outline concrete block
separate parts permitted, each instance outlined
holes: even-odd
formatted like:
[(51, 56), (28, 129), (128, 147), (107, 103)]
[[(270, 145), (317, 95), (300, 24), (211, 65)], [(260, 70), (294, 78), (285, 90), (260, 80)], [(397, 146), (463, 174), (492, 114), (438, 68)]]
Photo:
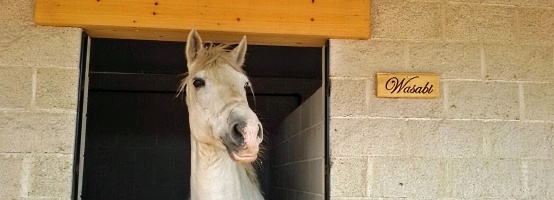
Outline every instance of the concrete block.
[(11, 199), (11, 198), (15, 199), (21, 196), (20, 194), (21, 186), (21, 180), (23, 165), (23, 154), (8, 154), (0, 153), (0, 170), (0, 186), (0, 199)]
[(509, 6), (474, 4), (448, 3), (446, 10), (446, 39), (451, 40), (469, 40), (492, 41), (514, 41), (516, 38), (517, 29), (516, 22), (516, 8)]
[(513, 121), (511, 122), (487, 122), (485, 126), (492, 128), (491, 137), (491, 156), (498, 158), (508, 158), (531, 159), (550, 159), (554, 152), (553, 148), (551, 145), (551, 141), (553, 137), (554, 125), (550, 123), (543, 123), (539, 122), (535, 123)]
[(516, 5), (520, 5), (522, 0), (482, 0), (483, 3), (490, 4), (508, 5), (512, 5), (510, 6)]
[(551, 160), (531, 160), (527, 161), (528, 165), (527, 172), (529, 183), (528, 181), (529, 189), (529, 197), (532, 199), (543, 199), (554, 198), (554, 162)]
[(552, 0), (522, 0), (522, 5), (525, 6), (529, 6), (546, 7), (554, 7), (554, 1)]
[(290, 148), (293, 146), (287, 145), (291, 142), (285, 142), (287, 143), (283, 143), (277, 150), (278, 151), (271, 151), (272, 155), (270, 158), (272, 163), (271, 164), (272, 166), (283, 167), (283, 165), (289, 164), (294, 161), (293, 158), (295, 157), (290, 153), (294, 151), (293, 150), (289, 150), (286, 148)]
[(290, 161), (301, 161), (306, 159), (307, 152), (308, 150), (306, 144), (307, 146), (307, 136), (306, 131), (304, 131), (302, 132), (291, 139), (293, 150), (292, 155), (293, 153), (293, 159)]
[[(549, 44), (553, 41), (554, 35), (554, 14), (551, 9), (549, 9), (545, 6), (546, 7), (539, 8), (535, 7), (531, 8), (523, 8), (519, 10), (519, 14), (521, 22), (521, 28), (520, 33), (522, 42), (539, 43)], [(544, 6), (547, 2), (532, 2), (526, 1), (532, 6)]]
[(285, 150), (284, 151), (286, 155), (287, 156), (283, 157), (283, 164), (290, 164), (295, 162), (296, 160), (295, 153), (299, 147), (295, 146), (295, 140), (291, 140), (293, 139), (286, 141), (284, 146)]
[(449, 183), (450, 186), (447, 192), (450, 194), (449, 197), (459, 199), (474, 199), (481, 198), (485, 197), (487, 184), (488, 185), (486, 177), (487, 172), (487, 161), (480, 159), (453, 159), (449, 167), (450, 178)]
[(295, 109), (297, 110), (292, 111), (292, 113), (287, 116), (286, 121), (287, 127), (286, 131), (287, 130), (286, 134), (287, 138), (290, 138), (295, 135), (301, 132), (302, 130), (302, 105)]
[(34, 156), (34, 163), (32, 164), (31, 175), (31, 187), (29, 196), (48, 197), (55, 197), (68, 198), (71, 194), (71, 186), (72, 168), (73, 154), (38, 154)]
[(374, 160), (373, 173), (375, 180), (372, 181), (374, 185), (371, 197), (385, 198), (392, 197), (432, 198), (438, 198), (437, 194), (439, 189), (441, 176), (441, 165), (439, 160), (429, 159), (389, 158), (378, 158)]
[(479, 3), (483, 0), (449, 0), (449, 2), (455, 2), (470, 3)]
[(320, 88), (301, 105), (302, 107), (302, 130), (306, 130), (308, 128), (313, 126), (314, 125), (323, 121), (325, 116), (324, 103), (324, 99), (323, 88)]
[(330, 76), (333, 77), (341, 76), (346, 77), (367, 77), (374, 78), (376, 72), (404, 72), (409, 69), (404, 64), (407, 58), (405, 54), (406, 50), (404, 43), (398, 42), (374, 40), (331, 40), (330, 47), (330, 53), (329, 57), (330, 61)]
[(520, 119), (519, 112), (519, 88), (517, 83), (497, 82), (458, 81), (445, 82), (448, 86), (448, 98), (446, 107), (449, 118), (462, 119)]
[(483, 157), (483, 141), (486, 133), (485, 123), (477, 121), (443, 120), (409, 120), (407, 123), (407, 129), (405, 138), (407, 149), (406, 151), (409, 157), (425, 157), (438, 158), (442, 157), (457, 158), (464, 158)]
[(294, 157), (293, 158), (294, 149), (290, 149), (294, 147), (291, 144), (290, 140), (280, 144), (280, 145), (275, 148), (276, 149), (270, 153), (272, 153), (272, 157), (270, 158), (276, 163), (271, 163), (275, 166), (276, 165), (280, 165), (285, 164), (289, 162), (292, 162)]
[(324, 88), (320, 88), (310, 97), (314, 103), (311, 104), (311, 111), (312, 109), (311, 117), (312, 125), (318, 124), (319, 123), (324, 122), (326, 113), (325, 112), (325, 99)]
[(20, 68), (0, 67), (0, 108), (28, 108), (31, 104), (32, 83), (32, 79), (33, 71), (31, 68)]
[(524, 195), (524, 186), (522, 176), (522, 172), (521, 165), (520, 161), (516, 160), (493, 160), (485, 163), (487, 168), (487, 171), (485, 175), (485, 181), (484, 185), (486, 189), (486, 195), (490, 197), (505, 198), (522, 198)]
[(286, 191), (287, 195), (287, 198), (284, 199), (291, 199), (295, 200), (296, 198), (296, 192), (292, 190), (288, 190)]
[(446, 115), (444, 105), (444, 87), (440, 85), (441, 94), (437, 99), (419, 99), (397, 98), (380, 98), (376, 97), (375, 81), (370, 81), (367, 86), (368, 102), (367, 115), (374, 117), (384, 117), (407, 118), (442, 118)]
[(442, 79), (481, 79), (481, 61), (480, 52), (481, 48), (479, 44), (475, 43), (460, 43), (450, 42), (446, 43), (442, 42), (415, 42), (409, 44), (409, 65), (413, 68), (417, 69), (421, 72), (438, 73)]
[(274, 199), (286, 199), (287, 197), (287, 190), (275, 187), (270, 188), (272, 189), (271, 191), (271, 195), (273, 198)]
[(292, 184), (290, 187), (290, 189), (295, 190), (300, 190), (301, 183), (300, 183), (302, 180), (300, 176), (301, 175), (302, 175), (304, 171), (301, 166), (305, 163), (299, 162), (295, 162), (297, 163), (292, 163), (287, 167), (291, 169), (290, 170), (292, 174)]
[(420, 2), (396, 1), (371, 1), (371, 29), (373, 38), (415, 39), (438, 39), (442, 38), (442, 15), (441, 8), (442, 4), (438, 3)]
[(298, 191), (302, 191), (307, 192), (309, 189), (309, 185), (312, 183), (310, 169), (311, 171), (311, 166), (309, 161), (301, 161), (303, 162), (298, 162), (291, 165), (290, 165), (292, 173), (293, 180), (292, 189)]
[(34, 1), (32, 0), (21, 0), (17, 1), (2, 1), (2, 6), (0, 9), (0, 19), (14, 21), (21, 23), (32, 23), (33, 21), (34, 5)]
[(301, 192), (296, 192), (295, 197), (295, 199), (300, 200), (324, 200), (324, 197), (321, 195), (317, 195), (309, 193)]
[(330, 151), (332, 157), (339, 156), (399, 156), (403, 155), (405, 147), (403, 136), (408, 130), (406, 128), (408, 123), (404, 120), (383, 119), (349, 118), (332, 118), (330, 122)]
[(553, 47), (522, 45), (486, 44), (484, 46), (486, 74), (486, 79), (501, 80), (508, 80), (549, 81), (554, 80), (553, 73), (554, 75), (553, 58)]
[(292, 165), (288, 165), (283, 168), (285, 168), (284, 171), (285, 181), (284, 188), (291, 189), (293, 188), (293, 168), (289, 167)]
[[(324, 148), (316, 148), (320, 146), (323, 147), (322, 145), (316, 145), (317, 135), (313, 132), (315, 132), (315, 127), (305, 131), (303, 141), (304, 150), (302, 153), (302, 157), (304, 160), (311, 159), (315, 158), (316, 152), (317, 151), (324, 151)], [(321, 132), (322, 135), (325, 132)]]
[(307, 181), (308, 191), (307, 189), (308, 192), (323, 195), (324, 193), (325, 181), (324, 160), (322, 159), (316, 159), (318, 160), (314, 160), (310, 161), (310, 171), (309, 169), (310, 176), (310, 180)]
[(531, 83), (526, 83), (522, 86), (524, 87), (525, 119), (538, 120), (554, 120), (554, 102), (552, 101), (554, 98), (554, 83), (547, 84)]
[(455, 198), (473, 199), (492, 198), (510, 199), (513, 198), (522, 198), (524, 194), (524, 188), (521, 165), (520, 161), (516, 160), (493, 160), (471, 159), (454, 159), (449, 169), (450, 177), (450, 197)]
[(288, 139), (301, 132), (302, 124), (302, 107), (297, 107), (294, 111), (289, 114), (281, 123), (282, 127), (281, 126), (282, 135), (284, 132), (284, 140)]
[(36, 67), (60, 67), (79, 68), (80, 45), (82, 29), (78, 28), (73, 28), (47, 27), (31, 25), (22, 26), (15, 22), (7, 20), (0, 22), (0, 51), (0, 58), (7, 58), (5, 59), (0, 59), (0, 66), (13, 66)]
[(308, 150), (307, 143), (309, 142), (307, 136), (307, 131), (304, 131), (299, 134), (298, 134), (290, 140), (294, 149), (292, 153), (294, 158), (290, 161), (299, 161), (304, 160), (307, 158), (307, 154)]
[(304, 145), (306, 146), (306, 152), (305, 159), (323, 158), (324, 156), (325, 144), (325, 136), (324, 125), (323, 123), (319, 123), (319, 124), (307, 130), (306, 135), (306, 141)]
[(301, 126), (301, 130), (305, 130), (311, 126), (312, 126), (312, 116), (311, 116), (314, 111), (312, 109), (312, 104), (316, 103), (312, 101), (312, 98), (308, 98), (301, 106), (302, 107), (301, 114), (301, 118), (302, 118), (301, 122), (302, 122)]
[(346, 158), (339, 158), (335, 157), (331, 159), (331, 178), (330, 182), (331, 186), (331, 192), (330, 196), (333, 197), (337, 196), (344, 197), (362, 197), (367, 196), (366, 191), (368, 181), (367, 178), (367, 168), (368, 166), (367, 159), (362, 157)]
[(482, 3), (494, 4), (513, 5), (517, 6), (532, 7), (550, 7), (554, 6), (554, 1), (550, 0), (481, 0), (484, 2)]
[(77, 68), (69, 69), (47, 68), (41, 68), (37, 70), (37, 86), (36, 103), (37, 107), (47, 109), (52, 108), (76, 110), (78, 92), (79, 72)]
[(365, 114), (366, 108), (366, 80), (351, 80), (331, 79), (330, 104), (330, 116), (360, 116)]
[(40, 153), (73, 153), (75, 130), (75, 114), (62, 114), (40, 113), (18, 113), (0, 112), (0, 152), (6, 152), (23, 153), (27, 152)]
[(438, 4), (438, 2), (442, 3), (444, 1), (442, 0), (407, 0), (410, 2), (437, 2)]

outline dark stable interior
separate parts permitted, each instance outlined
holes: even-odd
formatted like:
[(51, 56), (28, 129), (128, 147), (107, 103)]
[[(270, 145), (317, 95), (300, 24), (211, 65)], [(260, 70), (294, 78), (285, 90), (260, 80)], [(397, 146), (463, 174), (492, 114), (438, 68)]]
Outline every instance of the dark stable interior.
[[(186, 70), (184, 51), (185, 44), (181, 42), (168, 42), (104, 39), (93, 38), (91, 42), (88, 97), (84, 159), (82, 199), (134, 199), (187, 199), (189, 194), (190, 158), (190, 138), (187, 111), (183, 97), (176, 97), (176, 89)], [(322, 85), (322, 48), (312, 48), (266, 46), (249, 45), (244, 69), (251, 80), (255, 95), (248, 94), (250, 107), (257, 113), (264, 126), (265, 134), (264, 145), (271, 147), (272, 131), (284, 118)], [(269, 174), (271, 159), (267, 157), (270, 153), (265, 153), (263, 165), (258, 171), (262, 189), (266, 199), (273, 199), (267, 184), (272, 180)]]

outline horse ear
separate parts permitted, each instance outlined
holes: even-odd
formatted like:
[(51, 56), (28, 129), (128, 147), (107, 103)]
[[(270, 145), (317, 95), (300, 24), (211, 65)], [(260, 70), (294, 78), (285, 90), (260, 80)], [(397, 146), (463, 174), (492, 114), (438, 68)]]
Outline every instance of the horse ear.
[(232, 52), (231, 52), (236, 61), (236, 63), (240, 66), (242, 66), (245, 60), (245, 58), (247, 47), (247, 40), (245, 35), (242, 40), (237, 47), (232, 50)]
[(186, 52), (185, 52), (187, 60), (187, 62), (190, 72), (190, 65), (195, 58), (196, 58), (199, 51), (203, 48), (202, 43), (202, 41), (200, 37), (195, 29), (193, 29), (189, 34), (188, 39), (186, 45)]

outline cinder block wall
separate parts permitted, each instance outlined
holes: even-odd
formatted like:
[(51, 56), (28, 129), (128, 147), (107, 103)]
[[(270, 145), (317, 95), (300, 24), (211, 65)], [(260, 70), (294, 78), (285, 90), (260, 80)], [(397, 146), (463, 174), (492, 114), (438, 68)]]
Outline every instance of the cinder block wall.
[(65, 28), (45, 27), (34, 25), (33, 20), (34, 0), (22, 0), (20, 1), (2, 1), (0, 8), (0, 199), (69, 199), (71, 190), (71, 174), (74, 143), (80, 46), (81, 30), (74, 28)]
[(282, 199), (295, 200), (324, 200), (324, 138), (325, 134), (324, 129), (324, 90), (320, 88), (300, 106), (284, 119), (276, 134), (276, 138), (272, 138), (271, 158), (271, 199), (281, 200)]
[[(554, 0), (535, 1), (527, 0), (460, 0), (456, 1), (434, 0), (371, 0), (371, 39), (366, 41), (332, 40), (330, 46), (331, 103), (330, 150), (332, 159), (331, 178), (331, 199), (349, 200), (403, 198), (414, 199), (431, 198), (476, 199), (491, 198), (506, 199), (513, 198), (554, 199), (554, 52), (553, 48), (554, 30)], [(441, 94), (439, 99), (376, 99), (374, 79), (377, 72), (428, 72), (440, 74)]]

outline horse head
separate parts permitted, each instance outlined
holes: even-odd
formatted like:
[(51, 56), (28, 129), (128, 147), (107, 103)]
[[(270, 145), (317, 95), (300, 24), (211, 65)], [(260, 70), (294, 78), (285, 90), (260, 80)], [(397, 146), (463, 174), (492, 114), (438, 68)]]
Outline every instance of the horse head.
[(256, 114), (249, 108), (245, 91), (250, 88), (250, 83), (242, 68), (245, 58), (247, 46), (246, 37), (231, 51), (227, 45), (216, 46), (212, 44), (204, 45), (196, 30), (192, 30), (188, 37), (185, 53), (187, 60), (188, 74), (186, 78), (182, 80), (180, 91), (185, 91), (191, 130), (191, 137), (198, 142), (212, 146), (223, 151), (227, 151), (230, 157), (236, 162), (247, 163), (256, 161), (259, 150), (259, 146), (263, 139), (263, 128)]

